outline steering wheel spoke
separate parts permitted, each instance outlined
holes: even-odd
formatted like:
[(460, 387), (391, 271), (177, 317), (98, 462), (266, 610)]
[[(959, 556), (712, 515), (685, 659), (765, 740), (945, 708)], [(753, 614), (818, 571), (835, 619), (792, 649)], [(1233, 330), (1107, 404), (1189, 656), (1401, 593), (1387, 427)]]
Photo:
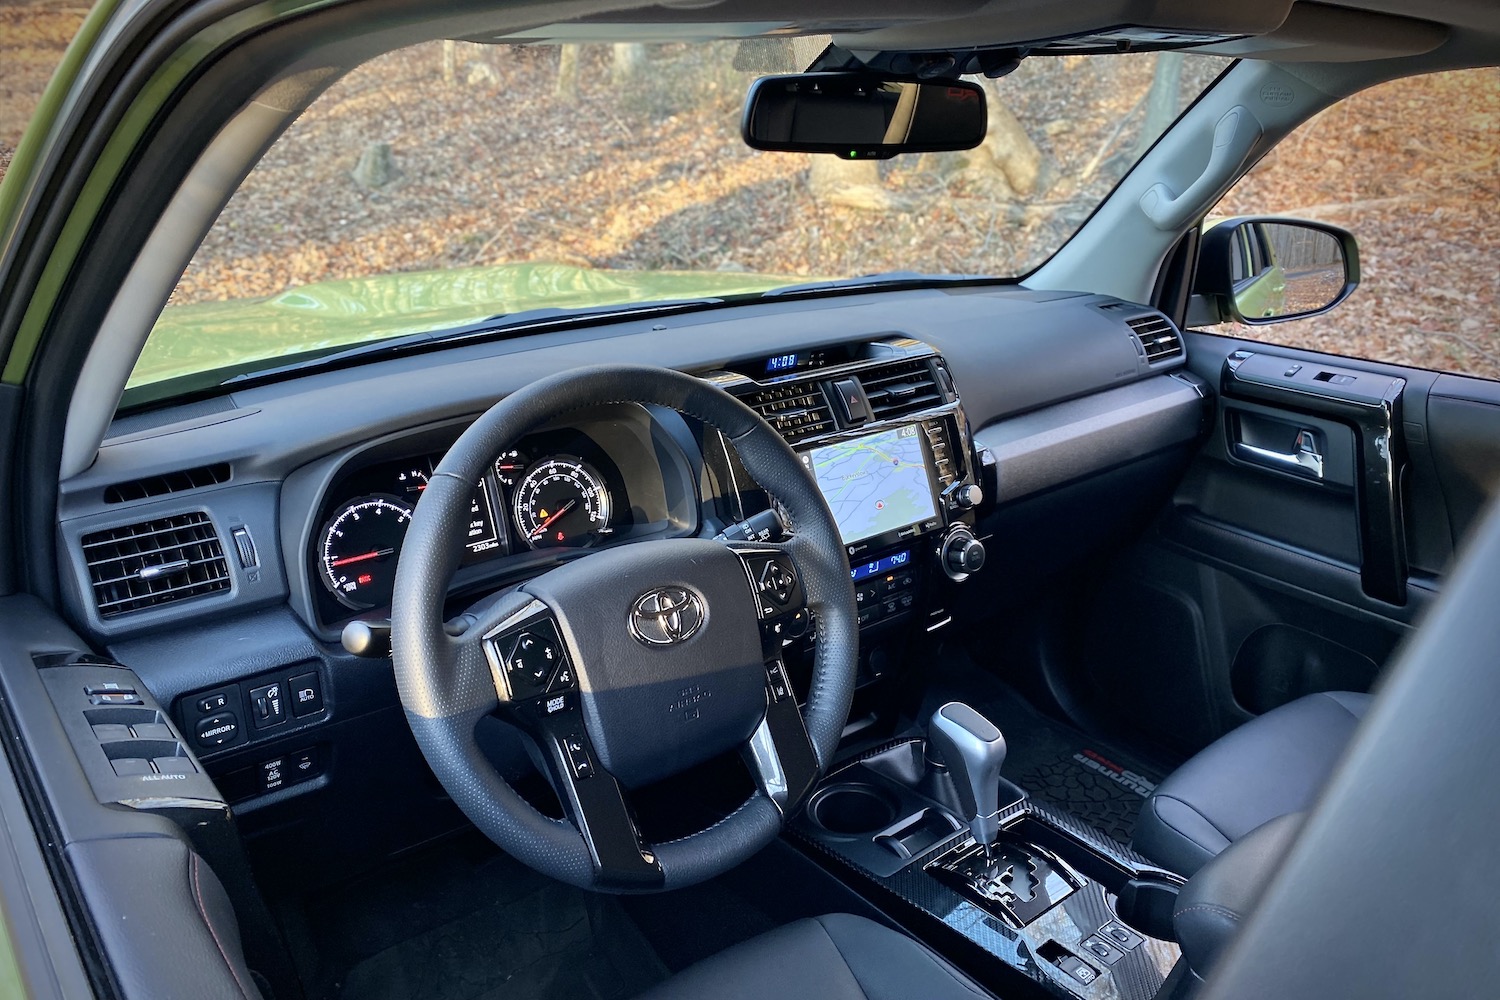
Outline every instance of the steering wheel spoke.
[(528, 718), (529, 728), (546, 757), (552, 782), (572, 823), (576, 826), (588, 851), (599, 884), (627, 890), (644, 891), (660, 888), (664, 878), (662, 867), (649, 847), (643, 841), (625, 790), (615, 778), (602, 768), (579, 711), (573, 709)]

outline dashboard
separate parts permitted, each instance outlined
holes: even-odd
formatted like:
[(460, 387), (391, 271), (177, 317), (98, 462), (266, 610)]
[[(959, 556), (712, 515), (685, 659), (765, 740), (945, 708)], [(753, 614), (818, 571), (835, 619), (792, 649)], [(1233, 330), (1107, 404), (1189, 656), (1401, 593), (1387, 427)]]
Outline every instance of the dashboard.
[[(1104, 296), (986, 287), (777, 301), (643, 321), (627, 320), (448, 348), (322, 372), (197, 403), (118, 418), (92, 469), (60, 485), (58, 535), (63, 599), (76, 626), (100, 649), (138, 671), (242, 815), (333, 784), (327, 815), (370, 807), (363, 761), (380, 758), (400, 717), (389, 668), (340, 646), (345, 625), (386, 619), (405, 530), (438, 461), (479, 414), (508, 392), (553, 373), (593, 363), (651, 363), (686, 371), (734, 395), (765, 418), (801, 457), (840, 525), (861, 627), (860, 691), (876, 692), (909, 637), (940, 629), (967, 603), (984, 603), (987, 582), (1013, 572), (997, 539), (1007, 509), (1135, 458), (1193, 446), (1201, 431), (1205, 393), (1184, 375), (1180, 337), (1160, 312)], [(626, 402), (579, 412), (509, 443), (474, 487), (467, 519), (451, 541), (463, 554), (449, 590), (450, 613), (598, 549), (663, 537), (770, 538), (782, 529), (775, 499), (752, 480), (718, 431), (676, 411)], [(785, 637), (788, 675), (797, 689), (817, 630)], [(977, 576), (974, 545), (983, 540), (1001, 563)]]

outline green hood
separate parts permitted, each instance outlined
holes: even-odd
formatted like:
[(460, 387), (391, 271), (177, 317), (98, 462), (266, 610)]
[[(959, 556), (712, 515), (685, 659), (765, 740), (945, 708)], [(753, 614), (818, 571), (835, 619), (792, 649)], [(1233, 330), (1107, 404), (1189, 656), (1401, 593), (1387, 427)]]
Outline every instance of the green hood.
[(399, 336), (463, 326), (497, 315), (545, 307), (576, 308), (755, 293), (808, 278), (732, 272), (659, 272), (599, 270), (552, 263), (524, 263), (438, 271), (402, 273), (300, 286), (267, 298), (169, 306), (157, 321), (127, 384), (127, 389), (201, 372), (268, 367), (260, 362)]

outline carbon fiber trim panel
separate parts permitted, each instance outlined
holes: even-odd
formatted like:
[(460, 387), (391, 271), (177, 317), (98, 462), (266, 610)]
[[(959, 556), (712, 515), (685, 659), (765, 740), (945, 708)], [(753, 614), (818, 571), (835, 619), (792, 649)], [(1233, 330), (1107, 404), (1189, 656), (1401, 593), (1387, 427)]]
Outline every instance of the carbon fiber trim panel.
[[(1111, 891), (1102, 882), (1083, 874), (1084, 887), (1017, 930), (927, 872), (927, 868), (956, 848), (972, 842), (967, 828), (944, 839), (912, 858), (891, 876), (881, 876), (847, 857), (838, 841), (821, 830), (803, 811), (790, 823), (790, 832), (826, 864), (851, 871), (935, 919), (1057, 995), (1078, 1000), (1152, 1000), (1181, 953), (1176, 944), (1143, 936), (1137, 945), (1114, 948), (1108, 963), (1091, 954), (1084, 943), (1116, 918), (1111, 905)], [(1055, 842), (1045, 845), (1070, 865), (1107, 873), (1099, 876), (1109, 881), (1143, 877), (1182, 881), (1106, 835), (1048, 806), (1024, 800), (1002, 811), (1001, 826), (1007, 832), (1028, 824), (1040, 824)], [(872, 772), (857, 766), (873, 757), (914, 741), (894, 740), (864, 753), (836, 770), (829, 780), (872, 781)], [(1092, 969), (1095, 976), (1087, 984), (1040, 955), (1040, 951), (1062, 961), (1059, 947)]]

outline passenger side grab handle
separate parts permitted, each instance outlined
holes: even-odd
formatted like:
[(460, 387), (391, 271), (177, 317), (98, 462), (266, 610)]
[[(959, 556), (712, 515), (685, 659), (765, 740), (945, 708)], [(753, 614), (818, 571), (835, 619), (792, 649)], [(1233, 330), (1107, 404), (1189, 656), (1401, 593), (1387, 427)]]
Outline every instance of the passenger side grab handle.
[(1158, 230), (1173, 232), (1180, 230), (1209, 204), (1211, 193), (1228, 184), (1248, 157), (1262, 135), (1262, 126), (1246, 107), (1236, 105), (1220, 118), (1215, 127), (1209, 159), (1202, 173), (1181, 193), (1175, 195), (1165, 182), (1156, 182), (1139, 199), (1140, 208)]

